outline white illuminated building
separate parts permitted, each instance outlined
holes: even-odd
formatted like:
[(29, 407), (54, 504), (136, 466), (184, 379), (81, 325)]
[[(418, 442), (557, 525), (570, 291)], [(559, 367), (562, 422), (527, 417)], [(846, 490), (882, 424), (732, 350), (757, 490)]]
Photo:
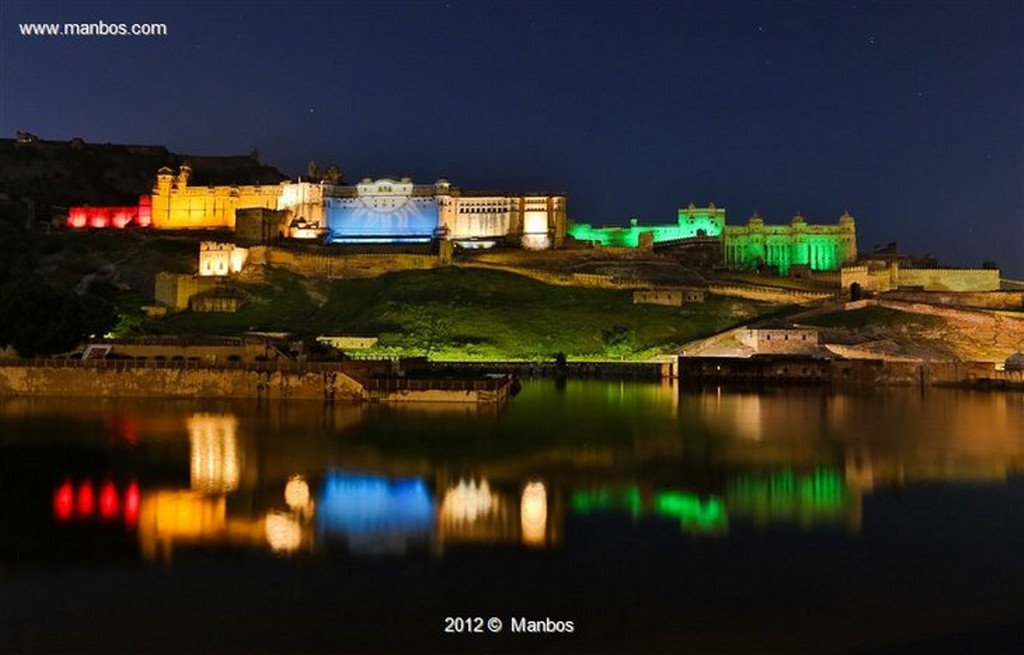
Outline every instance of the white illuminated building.
[(248, 257), (248, 250), (237, 246), (231, 243), (223, 243), (207, 241), (200, 243), (199, 264), (199, 277), (220, 277), (238, 273), (242, 270)]

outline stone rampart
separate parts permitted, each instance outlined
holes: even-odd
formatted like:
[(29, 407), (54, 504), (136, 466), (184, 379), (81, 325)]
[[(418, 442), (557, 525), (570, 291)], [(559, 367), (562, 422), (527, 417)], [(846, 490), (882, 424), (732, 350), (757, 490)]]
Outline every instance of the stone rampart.
[(998, 291), (1000, 287), (1000, 275), (997, 269), (925, 269), (905, 268), (893, 263), (883, 269), (872, 269), (864, 265), (843, 267), (840, 274), (840, 284), (843, 289), (849, 289), (854, 282), (864, 290), (882, 292), (902, 288), (918, 288), (927, 291), (970, 292)]
[(992, 362), (920, 362), (867, 359), (834, 360), (795, 356), (745, 357), (679, 357), (679, 376), (682, 383), (807, 384), (870, 386), (884, 385), (907, 386), (981, 386), (1000, 388), (1024, 388), (1024, 371), (998, 371)]
[(538, 281), (553, 285), (600, 288), (620, 290), (627, 289), (645, 289), (654, 287), (652, 283), (645, 281), (599, 274), (575, 273), (568, 274), (551, 272), (508, 265), (493, 264), (480, 262), (461, 262), (459, 266), (467, 268), (474, 268), (499, 271), (527, 277)]
[(390, 254), (360, 254), (316, 253), (266, 246), (251, 247), (249, 260), (250, 264), (265, 264), (290, 270), (303, 275), (332, 278), (351, 278), (374, 277), (391, 272), (429, 269), (438, 266), (438, 260), (435, 256), (402, 253)]
[(1000, 282), (999, 271), (994, 269), (922, 269), (900, 268), (898, 272), (898, 287), (921, 287), (927, 290), (940, 291), (994, 291), (1000, 289)]
[(707, 288), (709, 293), (725, 296), (740, 297), (747, 299), (773, 302), (798, 304), (833, 299), (835, 294), (828, 292), (819, 292), (737, 285), (711, 285)]
[(127, 362), (119, 360), (75, 363), (52, 360), (45, 363), (15, 363), (0, 365), (0, 396), (19, 395), (75, 397), (245, 398), (262, 399), (359, 400), (365, 397), (363, 386), (345, 373), (325, 367), (297, 366), (292, 370), (268, 367), (215, 368), (198, 366)]

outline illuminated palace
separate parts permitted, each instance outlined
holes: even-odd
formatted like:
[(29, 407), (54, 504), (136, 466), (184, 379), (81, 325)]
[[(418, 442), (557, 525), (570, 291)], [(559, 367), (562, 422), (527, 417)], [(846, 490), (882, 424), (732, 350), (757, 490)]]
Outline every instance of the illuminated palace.
[(191, 186), (192, 168), (183, 164), (177, 173), (166, 167), (159, 170), (152, 195), (140, 197), (138, 207), (74, 207), (69, 210), (68, 227), (101, 227), (151, 226), (158, 229), (232, 229), (244, 234), (258, 234), (257, 242), (276, 237), (322, 241), (326, 243), (426, 243), (444, 239), (466, 249), (506, 245), (535, 250), (562, 247), (567, 235), (578, 241), (616, 247), (641, 248), (698, 242), (721, 247), (723, 264), (735, 268), (773, 267), (785, 276), (794, 266), (816, 271), (835, 271), (857, 259), (855, 219), (845, 212), (835, 225), (808, 225), (800, 214), (787, 225), (768, 225), (756, 214), (743, 226), (726, 225), (725, 209), (713, 205), (679, 208), (675, 225), (640, 225), (634, 218), (627, 227), (596, 227), (583, 223), (567, 226), (565, 194), (487, 192), (461, 189), (443, 178), (432, 184), (415, 184), (410, 178), (363, 179), (356, 185), (304, 182), (239, 186)]
[(151, 199), (142, 198), (149, 205), (152, 225), (157, 229), (236, 228), (236, 211), (244, 209), (263, 209), (284, 212), (278, 235), (296, 238), (322, 238), (329, 243), (425, 243), (437, 238), (450, 240), (463, 247), (488, 247), (501, 243), (533, 249), (560, 247), (565, 236), (566, 222), (566, 200), (565, 195), (497, 193), (463, 190), (442, 179), (431, 185), (415, 185), (409, 178), (372, 180), (367, 178), (353, 186), (300, 182), (261, 186), (189, 186), (191, 168), (183, 165), (177, 175), (167, 168), (159, 170)]
[(765, 225), (763, 219), (756, 214), (750, 218), (746, 226), (728, 226), (724, 228), (722, 244), (725, 264), (737, 268), (753, 268), (763, 265), (777, 268), (780, 274), (786, 275), (792, 266), (805, 266), (814, 271), (834, 271), (857, 260), (855, 221), (848, 213), (844, 213), (835, 225), (808, 225), (803, 217), (799, 214), (792, 219), (789, 225)]
[(715, 240), (721, 245), (724, 264), (733, 268), (775, 267), (782, 275), (788, 274), (792, 266), (803, 266), (816, 271), (834, 271), (857, 260), (855, 219), (847, 213), (843, 214), (835, 225), (808, 225), (801, 215), (794, 216), (789, 225), (765, 225), (764, 220), (755, 213), (744, 226), (725, 225), (725, 208), (718, 208), (713, 204), (701, 209), (691, 204), (686, 208), (679, 209), (676, 224), (662, 225), (640, 225), (634, 218), (628, 227), (608, 227), (596, 228), (588, 224), (575, 224), (568, 229), (569, 235), (578, 240), (593, 242), (603, 246), (638, 247), (681, 243), (691, 240)]

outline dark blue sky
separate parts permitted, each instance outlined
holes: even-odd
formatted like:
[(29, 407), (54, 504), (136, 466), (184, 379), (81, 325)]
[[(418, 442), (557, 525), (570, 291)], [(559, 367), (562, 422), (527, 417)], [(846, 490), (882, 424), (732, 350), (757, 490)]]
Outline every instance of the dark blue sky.
[[(743, 223), (755, 209), (772, 222), (786, 222), (799, 210), (812, 222), (833, 222), (845, 208), (857, 218), (860, 250), (897, 240), (904, 252), (936, 254), (944, 263), (972, 266), (994, 259), (1012, 276), (1024, 279), (1024, 2), (941, 2), (644, 3), (610, 2), (157, 2), (3, 2), (0, 95), (0, 134), (28, 130), (43, 138), (163, 144), (180, 153), (235, 154), (258, 149), (264, 161), (296, 176), (310, 159), (340, 165), (349, 179), (399, 173), (426, 183), (443, 176), (466, 188), (566, 191), (572, 219), (602, 224), (673, 221), (677, 206), (713, 202), (726, 208), (729, 223)], [(170, 32), (165, 38), (21, 37), (17, 24), (25, 22), (165, 22)]]

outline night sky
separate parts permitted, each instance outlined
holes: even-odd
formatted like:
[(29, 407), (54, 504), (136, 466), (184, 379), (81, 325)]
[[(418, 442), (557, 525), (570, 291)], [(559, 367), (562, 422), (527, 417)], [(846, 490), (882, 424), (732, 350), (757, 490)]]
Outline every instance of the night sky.
[[(382, 175), (407, 175), (422, 183), (445, 177), (464, 188), (565, 191), (572, 220), (602, 224), (673, 222), (676, 208), (691, 203), (725, 205), (729, 224), (742, 224), (756, 210), (771, 223), (786, 223), (799, 210), (812, 222), (833, 222), (846, 209), (857, 218), (860, 251), (895, 240), (906, 253), (935, 255), (944, 263), (975, 267), (994, 259), (1011, 277), (1024, 278), (1024, 2), (621, 3), (617, 2), (252, 2), (3, 2), (0, 95), (0, 136), (28, 130), (42, 138), (165, 145), (176, 153), (243, 154), (257, 148), (262, 160), (296, 177), (310, 160), (341, 166), (349, 182)], [(17, 24), (25, 22), (99, 22), (165, 22), (168, 37), (22, 37)]]

